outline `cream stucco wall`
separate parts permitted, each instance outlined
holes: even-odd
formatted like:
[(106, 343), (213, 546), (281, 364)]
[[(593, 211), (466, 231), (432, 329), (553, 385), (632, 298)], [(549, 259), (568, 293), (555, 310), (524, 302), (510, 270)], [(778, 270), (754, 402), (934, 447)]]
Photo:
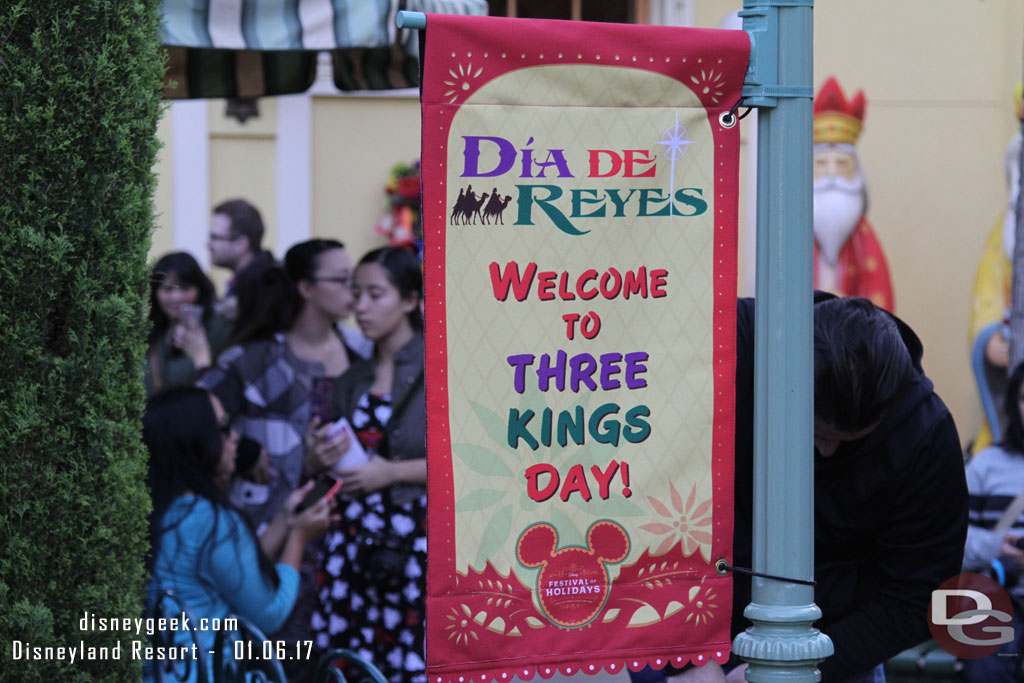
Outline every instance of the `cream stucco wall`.
[(314, 100), (313, 125), (314, 152), (313, 157), (314, 234), (341, 239), (356, 257), (386, 242), (372, 230), (386, 208), (385, 186), (392, 167), (401, 162), (410, 163), (420, 156), (420, 118), (418, 97), (368, 98), (319, 97)]
[[(1002, 169), (1003, 151), (1015, 128), (1010, 95), (1014, 84), (1021, 79), (1024, 6), (1011, 0), (819, 0), (814, 10), (814, 87), (833, 74), (848, 92), (864, 88), (869, 102), (859, 149), (870, 190), (870, 218), (888, 256), (894, 279), (897, 313), (918, 330), (926, 347), (925, 366), (956, 418), (964, 443), (972, 436), (981, 417), (968, 361), (967, 334), (971, 284), (985, 237), (1001, 213), (1005, 197)], [(383, 188), (392, 165), (419, 156), (419, 104), (414, 97), (354, 97), (319, 95), (312, 98), (311, 149), (311, 234), (342, 239), (356, 256), (384, 241), (371, 232), (384, 207)], [(274, 244), (281, 229), (275, 221), (275, 107), (273, 100), (261, 100), (261, 118), (243, 125), (223, 118), (223, 101), (209, 103), (209, 180), (206, 188), (210, 205), (230, 196), (248, 196), (262, 208)], [(157, 194), (160, 227), (154, 237), (154, 256), (171, 248), (174, 223), (169, 150), (166, 146), (157, 167), (161, 179)], [(697, 0), (692, 8), (695, 26), (716, 27), (740, 2)], [(159, 131), (169, 141), (174, 127), (166, 120)], [(206, 224), (188, 228), (206, 232)]]

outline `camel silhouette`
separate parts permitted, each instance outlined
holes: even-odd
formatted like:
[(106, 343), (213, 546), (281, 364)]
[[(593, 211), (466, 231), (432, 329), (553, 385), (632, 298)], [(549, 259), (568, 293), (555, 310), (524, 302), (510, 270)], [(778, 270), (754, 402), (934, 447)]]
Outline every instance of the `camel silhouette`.
[(485, 192), (477, 198), (470, 184), (464, 192), (460, 190), (460, 194), (451, 213), (450, 220), (450, 224), (459, 224), (460, 220), (462, 225), (475, 224), (478, 219), (482, 221), (481, 208), (491, 195)]
[(496, 224), (503, 224), (503, 213), (508, 204), (511, 200), (511, 195), (506, 195), (502, 200), (495, 189), (483, 211), (482, 219), (484, 224), (489, 224), (489, 218), (493, 217)]

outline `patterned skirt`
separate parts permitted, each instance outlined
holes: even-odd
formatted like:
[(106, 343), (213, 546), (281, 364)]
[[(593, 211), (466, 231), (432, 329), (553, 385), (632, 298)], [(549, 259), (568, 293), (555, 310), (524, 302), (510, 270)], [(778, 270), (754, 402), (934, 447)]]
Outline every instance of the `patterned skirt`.
[(319, 578), (319, 605), (311, 618), (318, 649), (343, 648), (351, 650), (370, 661), (393, 683), (425, 683), (424, 634), (426, 563), (426, 495), (402, 505), (393, 504), (389, 491), (385, 490), (357, 499), (340, 501), (341, 523), (325, 534), (323, 563)]

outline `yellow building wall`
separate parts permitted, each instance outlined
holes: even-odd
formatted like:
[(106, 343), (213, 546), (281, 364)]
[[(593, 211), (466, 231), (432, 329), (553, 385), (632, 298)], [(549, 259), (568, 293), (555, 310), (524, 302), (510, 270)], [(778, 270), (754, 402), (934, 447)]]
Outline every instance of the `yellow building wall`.
[(173, 242), (172, 223), (173, 219), (172, 194), (173, 186), (170, 180), (173, 160), (169, 142), (171, 138), (172, 124), (171, 118), (168, 114), (169, 109), (165, 108), (164, 113), (159, 122), (157, 134), (161, 142), (154, 171), (158, 180), (154, 195), (155, 213), (155, 229), (151, 236), (150, 261), (154, 260), (163, 254), (173, 250)]
[[(1006, 195), (1002, 167), (1003, 152), (1015, 129), (1011, 97), (1013, 85), (1021, 79), (1024, 5), (1006, 0), (860, 0), (856, 1), (820, 0), (814, 10), (814, 88), (835, 74), (848, 94), (863, 88), (868, 100), (864, 131), (858, 146), (870, 190), (868, 215), (890, 260), (898, 314), (916, 329), (925, 344), (925, 368), (955, 417), (964, 443), (972, 437), (981, 418), (966, 342), (972, 281), (984, 240), (1002, 211)], [(411, 97), (314, 97), (312, 119), (312, 234), (342, 239), (355, 257), (384, 242), (371, 231), (384, 210), (383, 188), (392, 165), (418, 157), (420, 134), (418, 101)], [(261, 119), (242, 125), (223, 119), (223, 102), (210, 102), (210, 203), (235, 195), (251, 197), (261, 209), (272, 233), (274, 229), (274, 101), (261, 99)], [(154, 252), (167, 249), (171, 220), (166, 157), (160, 156), (157, 207), (161, 227), (154, 236)], [(694, 24), (700, 27), (717, 27), (727, 13), (739, 8), (740, 2), (700, 0), (694, 3)], [(170, 133), (166, 121), (160, 130), (165, 139)], [(740, 220), (753, 220), (746, 211)]]
[(313, 230), (315, 235), (338, 239), (345, 244), (355, 259), (371, 249), (385, 244), (386, 240), (372, 230), (387, 209), (385, 189), (391, 169), (398, 163), (411, 163), (420, 156), (420, 121), (419, 100), (415, 97), (356, 98), (350, 97), (315, 97), (313, 112)]

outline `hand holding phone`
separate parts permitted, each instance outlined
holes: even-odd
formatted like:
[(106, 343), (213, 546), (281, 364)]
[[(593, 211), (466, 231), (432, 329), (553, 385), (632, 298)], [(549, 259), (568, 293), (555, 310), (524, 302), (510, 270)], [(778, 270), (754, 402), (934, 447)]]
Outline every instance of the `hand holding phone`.
[(341, 477), (332, 471), (328, 470), (319, 475), (314, 486), (298, 505), (294, 509), (294, 514), (299, 514), (317, 503), (322, 499), (330, 500), (335, 496), (342, 486), (343, 481)]
[(202, 306), (194, 304), (180, 303), (181, 322), (190, 328), (194, 329), (201, 326), (203, 310)]

